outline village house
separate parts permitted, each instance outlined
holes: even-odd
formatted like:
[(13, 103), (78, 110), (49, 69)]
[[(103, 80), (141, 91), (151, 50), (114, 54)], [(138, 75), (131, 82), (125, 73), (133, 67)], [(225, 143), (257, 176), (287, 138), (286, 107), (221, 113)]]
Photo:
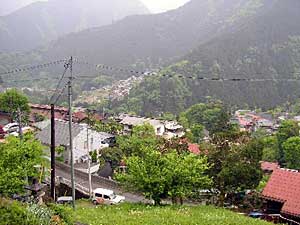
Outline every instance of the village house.
[[(87, 124), (81, 124), (73, 123), (72, 126), (74, 163), (78, 164), (83, 162), (88, 157), (88, 153), (96, 151), (107, 146), (103, 143), (107, 140), (115, 137), (110, 134), (102, 132), (97, 132), (93, 130), (87, 128)], [(69, 123), (66, 121), (56, 120), (55, 125), (55, 139), (57, 147), (61, 146), (65, 148), (63, 155), (64, 160), (65, 164), (70, 162), (69, 135)], [(50, 120), (34, 124), (39, 130), (37, 133), (36, 138), (41, 141), (45, 145), (50, 146), (51, 142), (51, 139)], [(87, 140), (87, 133), (88, 131), (89, 140)]]
[(274, 121), (273, 120), (272, 115), (267, 113), (258, 113), (246, 110), (239, 110), (237, 111), (236, 111), (234, 116), (231, 120), (232, 123), (235, 124), (239, 125), (241, 131), (245, 131), (252, 132), (256, 131), (261, 128), (265, 130), (269, 133), (273, 133), (276, 129), (276, 125)]
[[(31, 112), (30, 115), (30, 122), (35, 123), (35, 122), (39, 122), (39, 117), (44, 117), (44, 119), (50, 119), (51, 113), (50, 114), (51, 106), (47, 105), (31, 104), (29, 104)], [(78, 108), (80, 109), (75, 109), (75, 110), (72, 115), (73, 117), (73, 122), (78, 123), (84, 122), (88, 117), (88, 116), (84, 109)], [(64, 107), (60, 107), (56, 106), (54, 110), (55, 112), (55, 118), (57, 119), (64, 120), (68, 121), (68, 109)], [(92, 119), (98, 120), (102, 120), (103, 118), (100, 114), (93, 112), (91, 116)]]
[[(29, 117), (30, 122), (34, 123), (35, 122), (39, 122), (37, 119), (38, 116), (43, 117), (47, 119), (50, 119), (51, 113), (50, 114), (51, 106), (49, 105), (31, 104), (29, 104), (30, 108), (30, 119)], [(65, 120), (67, 117), (68, 113), (68, 109), (63, 107), (55, 107), (54, 112), (55, 110), (55, 117), (56, 119)]]
[(121, 114), (118, 119), (119, 123), (123, 125), (124, 127), (124, 133), (130, 133), (135, 126), (143, 125), (147, 123), (151, 125), (154, 129), (155, 130), (155, 134), (159, 136), (163, 136), (168, 139), (175, 137), (181, 137), (185, 135), (183, 127), (176, 122), (174, 121), (164, 121), (152, 118), (147, 118), (143, 117), (133, 116), (125, 114)]
[(300, 222), (300, 175), (299, 171), (279, 168), (276, 168), (273, 172), (267, 184), (262, 193), (262, 197), (266, 200), (267, 204), (266, 205), (266, 213), (271, 214), (279, 214), (283, 217), (299, 222)]

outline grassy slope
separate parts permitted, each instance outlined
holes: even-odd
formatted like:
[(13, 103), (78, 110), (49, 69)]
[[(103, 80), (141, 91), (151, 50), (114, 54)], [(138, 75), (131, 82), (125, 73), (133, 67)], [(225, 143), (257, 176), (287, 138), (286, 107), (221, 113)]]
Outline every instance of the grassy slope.
[(112, 225), (110, 224), (119, 225), (156, 225), (160, 224), (169, 225), (211, 225), (263, 225), (271, 224), (266, 222), (249, 218), (246, 217), (227, 210), (219, 209), (210, 206), (188, 207), (176, 207), (170, 206), (160, 207), (148, 206), (133, 204), (124, 204), (117, 206), (93, 206), (89, 203), (80, 201), (77, 209), (73, 216), (76, 221), (92, 225)]

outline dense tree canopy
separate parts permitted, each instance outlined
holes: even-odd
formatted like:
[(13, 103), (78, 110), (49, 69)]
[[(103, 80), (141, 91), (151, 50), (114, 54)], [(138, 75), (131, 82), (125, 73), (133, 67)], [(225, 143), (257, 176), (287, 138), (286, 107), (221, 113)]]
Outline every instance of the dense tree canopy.
[(262, 151), (263, 145), (259, 140), (251, 139), (248, 134), (235, 131), (226, 131), (228, 132), (219, 133), (214, 136), (210, 145), (206, 146), (208, 149), (208, 161), (212, 166), (209, 171), (210, 176), (213, 177), (213, 186), (215, 190), (218, 190), (219, 196), (219, 204), (223, 205), (224, 200), (226, 193), (233, 193), (237, 191), (241, 191), (257, 187), (262, 177), (262, 172), (260, 168), (260, 162), (262, 158)]
[(28, 114), (30, 109), (29, 108), (28, 101), (27, 97), (22, 94), (15, 89), (10, 89), (12, 90), (8, 90), (5, 92), (0, 94), (0, 110), (6, 112), (10, 113), (13, 119), (16, 119), (18, 111), (19, 112), (20, 112), (26, 117)]
[(298, 137), (293, 137), (289, 138), (286, 142), (283, 143), (283, 152), (284, 150), (285, 160), (286, 164), (289, 169), (295, 169), (299, 170), (300, 168), (300, 137), (296, 136)]
[(23, 188), (26, 183), (26, 177), (32, 178), (33, 177), (39, 177), (38, 170), (34, 167), (37, 165), (41, 165), (42, 161), (42, 146), (39, 142), (35, 140), (30, 136), (25, 136), (22, 142), (17, 138), (11, 137), (6, 140), (6, 143), (0, 144), (0, 194), (5, 195), (9, 195), (22, 192), (25, 190)]
[(299, 136), (299, 126), (297, 122), (295, 121), (288, 120), (282, 122), (277, 133), (276, 134), (278, 142), (279, 153), (279, 157), (278, 161), (283, 165), (285, 164), (285, 157), (283, 147), (283, 143), (289, 139), (290, 137)]
[(156, 137), (153, 127), (148, 124), (134, 128), (131, 136), (120, 137), (117, 142), (127, 157), (125, 160), (128, 170), (126, 174), (120, 174), (116, 177), (129, 188), (135, 190), (140, 191), (148, 198), (154, 200), (156, 204), (160, 204), (161, 198), (171, 197), (175, 203), (177, 198), (181, 199), (187, 196), (193, 191), (203, 188), (208, 188), (211, 182), (209, 177), (205, 173), (209, 167), (207, 161), (206, 157), (195, 156), (187, 151), (187, 145), (179, 140), (166, 141)]

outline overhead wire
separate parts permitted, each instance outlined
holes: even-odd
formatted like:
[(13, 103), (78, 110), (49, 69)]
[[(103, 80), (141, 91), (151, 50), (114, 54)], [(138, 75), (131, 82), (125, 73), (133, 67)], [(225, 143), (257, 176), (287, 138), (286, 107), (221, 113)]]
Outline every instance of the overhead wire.
[[(82, 65), (86, 65), (91, 66), (98, 69), (111, 70), (121, 72), (126, 72), (130, 73), (134, 75), (140, 75), (147, 76), (158, 75), (164, 77), (176, 77), (180, 78), (193, 79), (211, 81), (237, 81), (235, 82), (242, 81), (254, 82), (273, 81), (277, 82), (282, 81), (292, 82), (295, 81), (300, 81), (300, 72), (291, 72), (287, 75), (291, 75), (295, 76), (299, 75), (299, 78), (245, 78), (233, 77), (236, 76), (245, 76), (248, 74), (242, 73), (238, 73), (226, 74), (226, 77), (209, 77), (189, 75), (175, 74), (166, 73), (162, 70), (150, 72), (132, 70), (128, 69), (117, 68), (110, 66), (109, 66), (102, 64), (94, 64), (87, 62), (83, 62), (75, 58), (74, 62), (79, 64)], [(78, 76), (75, 78), (80, 79), (94, 79), (100, 76)], [(250, 74), (255, 75), (272, 76), (276, 76), (279, 74), (271, 74), (255, 72)], [(210, 75), (214, 72), (200, 72), (201, 75)]]
[[(64, 64), (64, 70), (62, 75), (60, 79), (59, 80), (59, 81), (56, 86), (56, 89), (55, 89), (57, 92), (62, 82), (65, 77), (65, 75), (67, 71), (68, 70), (70, 65), (70, 60), (69, 62)], [(49, 100), (48, 105), (51, 103), (55, 95), (55, 93), (54, 93)]]
[(58, 65), (67, 61), (64, 59), (62, 60), (58, 60), (50, 62), (44, 63), (45, 64), (40, 64), (32, 66), (30, 66), (22, 68), (17, 68), (9, 70), (5, 72), (0, 72), (0, 76), (4, 76), (18, 73), (23, 72), (31, 71), (40, 69), (49, 67)]

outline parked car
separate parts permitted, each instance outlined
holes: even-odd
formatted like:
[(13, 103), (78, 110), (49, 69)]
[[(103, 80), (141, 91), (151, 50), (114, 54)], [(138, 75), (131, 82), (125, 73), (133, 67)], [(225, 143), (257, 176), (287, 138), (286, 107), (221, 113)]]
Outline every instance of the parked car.
[(6, 125), (3, 127), (3, 130), (8, 133), (17, 132), (19, 129), (19, 124), (17, 123), (10, 123)]
[(63, 197), (58, 197), (56, 202), (59, 204), (71, 204), (72, 202), (72, 196), (61, 196)]
[(93, 204), (97, 205), (98, 204), (107, 204), (112, 205), (124, 202), (125, 198), (124, 196), (117, 195), (111, 190), (100, 188), (98, 188), (93, 191), (93, 198), (92, 200)]
[[(30, 127), (22, 127), (22, 133), (25, 134), (25, 133), (33, 131), (34, 130)], [(19, 136), (19, 130), (17, 130), (17, 131), (9, 133), (7, 136), (11, 136), (10, 135), (17, 137)]]

